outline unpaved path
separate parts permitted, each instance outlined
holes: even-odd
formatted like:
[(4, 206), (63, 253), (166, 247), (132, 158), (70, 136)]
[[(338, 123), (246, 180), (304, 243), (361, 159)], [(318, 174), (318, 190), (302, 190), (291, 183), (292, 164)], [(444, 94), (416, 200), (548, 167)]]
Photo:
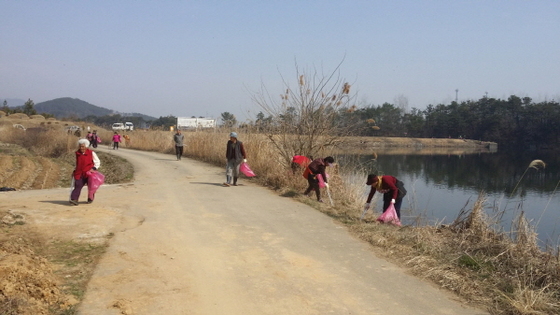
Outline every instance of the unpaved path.
[(455, 314), (487, 314), (461, 304), (450, 294), (414, 277), (392, 264), (375, 256), (368, 244), (351, 236), (344, 227), (316, 210), (241, 179), (238, 187), (221, 187), (225, 170), (187, 159), (176, 161), (172, 155), (122, 149), (111, 152), (130, 160), (135, 166), (135, 181), (131, 184), (105, 186), (100, 189), (93, 205), (81, 204), (77, 207), (67, 207), (68, 189), (62, 189), (11, 193), (8, 199), (0, 199), (15, 204), (21, 199), (26, 201), (31, 212), (36, 208), (47, 209), (58, 220), (51, 220), (49, 214), (35, 215), (38, 226), (53, 229), (52, 233), (75, 234), (75, 237), (92, 238), (114, 233), (108, 250), (95, 271), (80, 309), (80, 314), (308, 314)]

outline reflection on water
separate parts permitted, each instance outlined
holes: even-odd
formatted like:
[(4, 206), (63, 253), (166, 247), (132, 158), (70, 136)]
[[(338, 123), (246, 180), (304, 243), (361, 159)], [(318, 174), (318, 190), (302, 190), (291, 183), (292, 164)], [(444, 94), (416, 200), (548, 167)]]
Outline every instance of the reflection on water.
[[(556, 191), (560, 180), (560, 157), (553, 154), (539, 154), (534, 152), (524, 153), (477, 153), (469, 154), (462, 150), (459, 154), (442, 154), (424, 153), (420, 154), (389, 151), (377, 151), (364, 154), (350, 154), (339, 156), (338, 160), (342, 164), (359, 166), (367, 172), (392, 175), (402, 180), (409, 192), (403, 205), (404, 222), (410, 224), (420, 216), (430, 222), (449, 222), (455, 219), (460, 210), (468, 203), (468, 210), (472, 207), (480, 191), (485, 191), (488, 196), (488, 212), (496, 211), (504, 213), (501, 224), (508, 232), (512, 221), (522, 210), (525, 215), (537, 228), (540, 240), (558, 246), (560, 233), (560, 194)], [(527, 169), (533, 159), (542, 159), (547, 165), (544, 170)], [(518, 183), (515, 194), (509, 197)]]

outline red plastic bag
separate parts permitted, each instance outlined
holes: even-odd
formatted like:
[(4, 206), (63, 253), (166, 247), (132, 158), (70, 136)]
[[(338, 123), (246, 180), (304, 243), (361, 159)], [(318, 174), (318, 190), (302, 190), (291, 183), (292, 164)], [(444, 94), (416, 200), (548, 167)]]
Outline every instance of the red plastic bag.
[(104, 180), (105, 176), (101, 173), (97, 171), (93, 172), (89, 171), (87, 172), (88, 178), (88, 184), (87, 182), (88, 190), (88, 198), (92, 200), (93, 200), (94, 195), (97, 190), (104, 182)]
[(384, 223), (390, 223), (401, 227), (401, 223), (397, 215), (396, 210), (394, 206), (395, 205), (391, 203), (389, 207), (387, 209), (382, 215), (377, 218), (377, 221)]
[(240, 170), (244, 175), (248, 177), (252, 177), (256, 176), (254, 172), (252, 171), (247, 163), (243, 162), (240, 166)]
[(305, 179), (309, 179), (308, 178), (311, 173), (311, 171), (307, 166), (305, 170), (304, 171), (303, 176)]

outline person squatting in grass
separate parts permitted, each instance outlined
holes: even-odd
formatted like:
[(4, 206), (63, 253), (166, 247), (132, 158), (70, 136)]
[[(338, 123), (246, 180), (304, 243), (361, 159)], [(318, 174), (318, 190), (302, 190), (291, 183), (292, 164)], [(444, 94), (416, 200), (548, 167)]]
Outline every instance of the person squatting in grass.
[(176, 156), (178, 161), (181, 160), (181, 156), (183, 155), (183, 151), (184, 143), (183, 145), (184, 138), (184, 134), (183, 136), (180, 129), (177, 129), (175, 134), (174, 135), (173, 139), (175, 146)]
[(245, 150), (242, 142), (237, 139), (238, 136), (236, 132), (230, 132), (230, 140), (227, 141), (226, 158), (227, 162), (226, 167), (226, 182), (223, 183), (224, 186), (229, 187), (232, 183), (233, 178), (233, 186), (237, 186), (237, 181), (238, 179), (240, 166), (242, 162), (247, 162)]
[[(87, 185), (88, 178), (87, 171), (96, 171), (100, 166), (100, 161), (96, 153), (88, 148), (90, 143), (87, 139), (79, 139), (78, 142), (78, 149), (75, 153), (76, 157), (76, 166), (73, 172), (73, 189), (70, 196), (70, 204), (76, 206), (78, 205), (78, 202), (81, 191), (84, 186)], [(88, 203), (92, 203), (93, 199), (88, 198)]]
[(369, 210), (371, 201), (376, 191), (383, 193), (383, 213), (387, 210), (391, 203), (394, 205), (399, 221), (401, 217), (400, 211), (403, 198), (406, 194), (403, 182), (397, 179), (396, 177), (388, 175), (378, 176), (375, 174), (368, 174), (366, 185), (370, 185), (371, 189), (364, 207), (364, 211)]
[(313, 189), (316, 193), (317, 201), (323, 202), (320, 193), (319, 180), (317, 179), (317, 175), (321, 175), (325, 184), (325, 186), (328, 190), (328, 180), (325, 171), (327, 166), (332, 166), (332, 163), (334, 163), (334, 157), (329, 156), (325, 158), (318, 158), (312, 161), (307, 167), (304, 173), (304, 177), (308, 180), (308, 187), (304, 193), (307, 197)]

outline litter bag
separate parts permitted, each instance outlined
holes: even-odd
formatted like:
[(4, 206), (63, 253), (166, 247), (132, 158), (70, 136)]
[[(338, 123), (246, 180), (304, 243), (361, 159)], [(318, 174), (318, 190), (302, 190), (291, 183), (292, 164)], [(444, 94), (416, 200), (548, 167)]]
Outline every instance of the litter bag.
[[(326, 186), (325, 183), (325, 182), (321, 174), (319, 174), (315, 177), (317, 177), (319, 185), (320, 188), (324, 188)], [(328, 177), (327, 178), (329, 177), (328, 174), (324, 174)]]
[(105, 176), (101, 173), (97, 171), (95, 172), (88, 171), (87, 173), (88, 177), (88, 185), (87, 183), (88, 189), (88, 198), (92, 200), (93, 200), (94, 195), (97, 190), (104, 182), (104, 180)]
[(254, 172), (251, 169), (247, 163), (243, 162), (240, 166), (240, 170), (244, 175), (248, 177), (252, 177), (256, 176)]
[(390, 223), (401, 227), (401, 223), (397, 215), (396, 210), (394, 206), (395, 205), (391, 203), (389, 207), (387, 209), (382, 215), (377, 218), (377, 221), (384, 223)]

